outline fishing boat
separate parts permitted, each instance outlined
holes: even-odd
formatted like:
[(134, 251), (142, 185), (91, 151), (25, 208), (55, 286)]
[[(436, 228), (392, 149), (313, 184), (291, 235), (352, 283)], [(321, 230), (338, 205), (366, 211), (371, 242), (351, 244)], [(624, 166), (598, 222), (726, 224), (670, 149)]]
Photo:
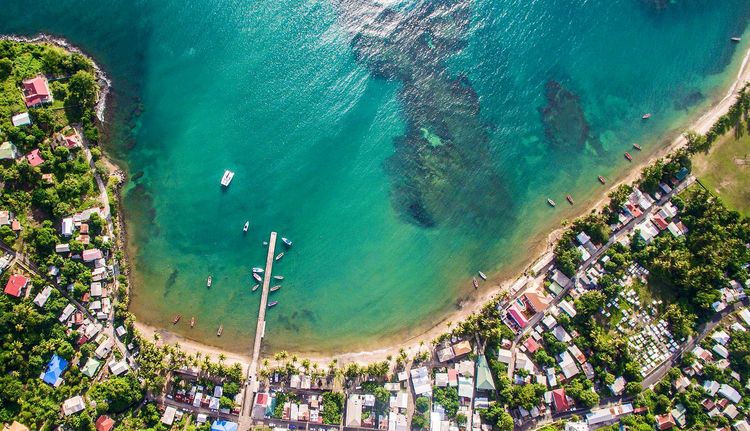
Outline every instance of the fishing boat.
[(555, 201), (551, 200), (553, 199), (547, 198), (547, 202), (551, 207), (555, 207), (556, 205)]
[(606, 184), (606, 179), (602, 176), (598, 176), (598, 179), (601, 184)]
[(732, 37), (730, 40), (735, 43), (739, 43), (741, 40), (741, 38), (739, 37)]
[(256, 273), (253, 273), (253, 278), (259, 282), (262, 282), (262, 279), (260, 275)]
[(278, 261), (284, 256), (284, 253), (283, 252), (276, 255), (275, 260)]
[(210, 274), (207, 278), (207, 283), (206, 281), (207, 288), (210, 288), (212, 284), (212, 277)]
[(283, 286), (280, 285), (276, 285), (272, 287), (269, 290), (270, 292), (274, 292), (278, 290)]
[(625, 158), (629, 161), (632, 161), (632, 157), (630, 153), (629, 152), (625, 152), (624, 154)]
[(286, 246), (292, 246), (292, 241), (285, 237), (281, 237), (282, 241)]
[(191, 316), (190, 327), (192, 328), (194, 327), (195, 323), (196, 320), (194, 316), (192, 318)]
[(568, 202), (572, 205), (574, 204), (574, 201), (571, 195), (567, 195), (566, 198)]
[(246, 221), (246, 222), (243, 227), (243, 232), (247, 232), (249, 228), (249, 221)]
[(640, 151), (641, 150), (642, 150), (641, 146), (639, 144), (635, 143), (633, 144), (633, 148)]
[(181, 314), (177, 314), (173, 319), (172, 321), (173, 325), (178, 323), (182, 316)]
[(253, 273), (257, 273), (259, 274), (264, 272), (264, 269), (259, 267), (253, 267), (252, 270)]
[(481, 271), (478, 271), (478, 275), (484, 280), (487, 280), (487, 276)]
[(217, 337), (222, 335), (223, 329), (223, 324), (221, 324), (218, 329), (217, 332)]
[(234, 176), (234, 172), (233, 172), (229, 170), (225, 170), (221, 180), (221, 185), (224, 187), (228, 187), (232, 180)]
[(252, 288), (252, 290), (253, 292), (257, 290), (259, 288), (260, 284), (255, 284)]
[(279, 280), (283, 280), (284, 278), (284, 277), (280, 275), (277, 275), (273, 276), (274, 279)]
[(652, 113), (647, 113), (642, 116), (643, 121), (644, 120), (648, 120), (647, 119), (651, 118)]
[(472, 277), (472, 283), (475, 289), (477, 289), (479, 286), (477, 279), (474, 277)]
[(269, 303), (268, 303), (267, 307), (269, 308), (273, 307), (278, 304), (278, 301), (273, 301)]

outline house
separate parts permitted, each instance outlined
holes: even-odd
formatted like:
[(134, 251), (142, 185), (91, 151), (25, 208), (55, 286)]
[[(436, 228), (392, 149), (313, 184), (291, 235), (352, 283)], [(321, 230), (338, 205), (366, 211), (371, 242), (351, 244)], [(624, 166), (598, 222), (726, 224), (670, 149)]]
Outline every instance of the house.
[(53, 97), (49, 87), (47, 79), (43, 76), (39, 75), (34, 78), (28, 79), (22, 81), (23, 92), (25, 103), (27, 107), (35, 107), (44, 104), (53, 102)]
[(580, 245), (584, 245), (590, 241), (590, 237), (583, 231), (581, 231), (576, 237), (576, 238)]
[(105, 415), (102, 415), (96, 420), (95, 425), (97, 431), (109, 431), (113, 428), (115, 423), (113, 419)]
[(20, 297), (22, 292), (26, 287), (29, 281), (27, 278), (19, 274), (11, 275), (6, 285), (4, 292), (9, 295), (16, 297)]
[(498, 361), (505, 364), (510, 364), (512, 361), (513, 353), (509, 350), (500, 348), (498, 351)]
[(77, 413), (85, 409), (85, 402), (82, 396), (78, 395), (68, 399), (63, 402), (62, 407), (63, 412), (65, 416), (69, 416), (73, 414)]
[[(429, 373), (426, 367), (421, 367), (414, 369), (410, 370), (411, 379), (414, 391), (417, 396), (424, 394), (431, 394), (431, 384), (430, 380)], [(361, 414), (361, 405), (360, 407), (360, 416)]]
[(652, 216), (652, 221), (660, 231), (664, 231), (668, 228), (668, 224), (664, 218), (659, 214), (656, 214)]
[(35, 304), (41, 308), (43, 308), (48, 299), (51, 294), (52, 290), (52, 286), (46, 286), (41, 292), (37, 294), (33, 301)]
[(119, 376), (127, 372), (128, 368), (127, 362), (123, 359), (119, 361), (110, 361), (108, 365), (113, 375)]
[(82, 147), (82, 141), (81, 137), (75, 129), (71, 128), (65, 130), (61, 133), (56, 136), (53, 142), (56, 146), (63, 146), (69, 149), (77, 148), (78, 147)]
[(347, 427), (360, 427), (362, 423), (362, 400), (358, 394), (351, 394), (347, 400), (346, 411), (346, 419), (345, 423)]
[(471, 345), (468, 340), (464, 340), (457, 343), (452, 346), (454, 354), (454, 358), (459, 358), (471, 352), (472, 350)]
[(103, 257), (102, 251), (96, 248), (92, 249), (86, 250), (84, 250), (82, 254), (82, 258), (84, 262), (90, 262), (94, 261)]
[(566, 313), (569, 317), (573, 318), (575, 317), (577, 313), (574, 307), (571, 303), (566, 300), (562, 300), (558, 305), (559, 308)]
[(711, 335), (711, 338), (715, 340), (718, 343), (722, 345), (726, 345), (731, 337), (725, 332), (726, 331), (720, 330)]
[(558, 341), (565, 343), (572, 341), (572, 338), (567, 332), (561, 325), (557, 325), (552, 329), (553, 334)]
[(712, 350), (716, 353), (723, 358), (728, 358), (729, 354), (729, 353), (727, 348), (720, 344), (715, 344)]
[(536, 352), (540, 347), (539, 343), (532, 337), (529, 337), (524, 341), (523, 346), (525, 346), (528, 352), (532, 354)]
[(632, 404), (629, 403), (618, 406), (609, 407), (593, 410), (590, 413), (586, 414), (586, 420), (589, 426), (607, 423), (616, 420), (620, 417), (629, 414), (633, 412)]
[(587, 360), (585, 356), (581, 351), (575, 344), (571, 344), (568, 348), (568, 350), (571, 354), (576, 360), (579, 364), (584, 364)]
[(176, 414), (176, 410), (175, 408), (171, 406), (167, 406), (160, 420), (163, 424), (170, 426), (174, 423), (175, 416)]
[(10, 225), (13, 219), (14, 219), (14, 215), (10, 211), (4, 210), (5, 211), (0, 211), (0, 226), (6, 225)]
[(517, 307), (515, 303), (507, 310), (508, 314), (518, 327), (522, 329), (528, 325), (528, 320), (523, 314)]
[(609, 388), (613, 395), (618, 396), (622, 394), (625, 388), (626, 383), (625, 379), (621, 376), (616, 378), (614, 382), (610, 385), (609, 384)]
[(67, 217), (62, 219), (61, 230), (61, 234), (66, 237), (71, 237), (73, 233), (74, 227), (74, 221), (72, 217)]
[(589, 431), (589, 426), (584, 422), (566, 422), (564, 425), (564, 431)]
[(571, 355), (566, 351), (559, 354), (559, 364), (565, 378), (565, 379), (569, 379), (579, 373), (579, 370), (574, 361)]
[(655, 417), (656, 425), (657, 429), (662, 431), (667, 430), (673, 428), (676, 424), (674, 419), (671, 413), (665, 413), (667, 414), (657, 416)]
[(552, 395), (554, 410), (558, 413), (567, 411), (570, 407), (564, 388), (559, 388), (561, 389), (556, 389), (552, 391)]
[(476, 384), (476, 389), (480, 390), (495, 391), (495, 385), (493, 379), (492, 374), (485, 356), (482, 353), (477, 359)]
[(741, 420), (741, 421), (736, 422), (732, 425), (736, 431), (750, 431), (750, 426), (745, 420)]
[(100, 362), (93, 358), (89, 358), (85, 364), (81, 369), (81, 373), (91, 378), (95, 376), (100, 365)]
[(39, 377), (46, 383), (51, 385), (55, 387), (59, 386), (63, 381), (62, 377), (61, 377), (68, 365), (68, 361), (60, 357), (56, 354), (54, 354), (51, 359), (47, 366), (45, 371)]
[(726, 384), (721, 384), (719, 391), (718, 390), (719, 394), (730, 401), (735, 404), (739, 403), (742, 398), (738, 391), (732, 387)]
[(14, 420), (10, 426), (6, 425), (3, 427), (3, 431), (29, 431), (29, 428), (22, 424)]
[(684, 405), (678, 402), (671, 411), (672, 418), (673, 418), (676, 425), (681, 428), (685, 427), (686, 421), (686, 409)]
[(100, 359), (103, 359), (107, 357), (111, 351), (111, 350), (113, 346), (113, 341), (109, 339), (106, 339), (99, 345), (95, 351), (95, 355)]
[(551, 299), (541, 295), (535, 292), (528, 292), (524, 294), (524, 298), (529, 307), (536, 313), (542, 312), (550, 305)]
[(552, 281), (556, 283), (561, 287), (564, 288), (571, 282), (569, 278), (560, 271), (556, 269), (555, 269), (551, 277)]
[(223, 420), (218, 420), (213, 422), (211, 426), (210, 431), (238, 431), (238, 424), (234, 422)]
[(18, 156), (18, 151), (15, 145), (8, 141), (4, 141), (0, 146), (0, 160), (15, 160)]
[(101, 282), (92, 282), (90, 286), (90, 293), (92, 297), (101, 297), (102, 295), (102, 286)]
[(44, 159), (42, 158), (40, 154), (40, 150), (37, 148), (32, 151), (27, 155), (25, 157), (31, 166), (34, 167), (38, 166), (43, 163), (44, 163)]
[(24, 112), (13, 116), (11, 118), (13, 126), (18, 127), (29, 125), (31, 125), (31, 120), (28, 112)]

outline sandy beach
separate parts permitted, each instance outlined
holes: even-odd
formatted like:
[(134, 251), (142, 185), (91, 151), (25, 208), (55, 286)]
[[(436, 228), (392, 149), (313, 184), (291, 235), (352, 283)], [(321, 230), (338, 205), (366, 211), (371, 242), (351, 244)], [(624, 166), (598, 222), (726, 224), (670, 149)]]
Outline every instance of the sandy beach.
[[(506, 273), (496, 275), (486, 283), (480, 292), (463, 302), (460, 310), (447, 314), (437, 323), (422, 333), (392, 343), (388, 343), (381, 348), (363, 351), (334, 354), (298, 353), (299, 358), (307, 358), (320, 366), (326, 366), (331, 360), (336, 359), (339, 365), (354, 362), (362, 364), (385, 360), (390, 356), (395, 358), (402, 348), (411, 356), (421, 350), (428, 348), (433, 340), (450, 329), (455, 322), (460, 322), (482, 307), (487, 302), (502, 292), (507, 290), (527, 274), (537, 262), (549, 259), (555, 242), (564, 229), (558, 228), (549, 233), (543, 233), (529, 242), (536, 245), (529, 252), (529, 258), (521, 265), (522, 271), (512, 271), (516, 276), (510, 276)], [(750, 79), (750, 49), (743, 58), (737, 75), (722, 98), (685, 127), (684, 131), (691, 130), (704, 135), (718, 119), (727, 112), (734, 102), (737, 93)], [(178, 343), (187, 353), (192, 354), (197, 352), (217, 358), (220, 353), (225, 353), (228, 363), (239, 362), (246, 366), (250, 360), (250, 351), (245, 355), (240, 355), (202, 344), (171, 333), (165, 329), (159, 329), (137, 322), (137, 329), (148, 338), (152, 338), (154, 333), (159, 333), (163, 342), (171, 344)], [(686, 144), (686, 140), (681, 133), (667, 145), (663, 146), (648, 158), (639, 163), (634, 163), (627, 173), (608, 183), (609, 187), (603, 190), (598, 200), (591, 205), (582, 205), (577, 216), (587, 213), (594, 209), (599, 209), (608, 202), (607, 194), (622, 183), (631, 183), (638, 179), (642, 168)], [(522, 284), (526, 286), (533, 286), (541, 282), (541, 277)], [(293, 355), (298, 352), (288, 352)]]

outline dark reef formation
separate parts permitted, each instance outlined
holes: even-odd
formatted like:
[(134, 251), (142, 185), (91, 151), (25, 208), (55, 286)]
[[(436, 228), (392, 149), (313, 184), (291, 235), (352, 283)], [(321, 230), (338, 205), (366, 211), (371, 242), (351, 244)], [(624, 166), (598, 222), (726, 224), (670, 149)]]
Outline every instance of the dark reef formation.
[(375, 77), (401, 82), (398, 96), (405, 114), (406, 132), (394, 141), (395, 153), (386, 161), (386, 169), (392, 185), (391, 198), (393, 206), (403, 219), (423, 227), (433, 227), (444, 223), (483, 222), (497, 217), (499, 209), (508, 209), (510, 202), (504, 183), (492, 163), (487, 125), (481, 122), (479, 98), (465, 76), (451, 76), (444, 61), (464, 48), (464, 38), (470, 24), (470, 0), (442, 0), (424, 1), (399, 9), (385, 7), (372, 0), (339, 0), (337, 4), (343, 25), (352, 35), (352, 48), (359, 63), (365, 65)]
[(559, 82), (550, 79), (545, 86), (546, 105), (539, 109), (545, 130), (545, 135), (551, 146), (555, 150), (579, 154), (585, 149), (587, 142), (599, 154), (604, 153), (601, 144), (597, 137), (592, 136), (589, 124), (586, 119), (579, 97), (574, 93), (566, 88)]

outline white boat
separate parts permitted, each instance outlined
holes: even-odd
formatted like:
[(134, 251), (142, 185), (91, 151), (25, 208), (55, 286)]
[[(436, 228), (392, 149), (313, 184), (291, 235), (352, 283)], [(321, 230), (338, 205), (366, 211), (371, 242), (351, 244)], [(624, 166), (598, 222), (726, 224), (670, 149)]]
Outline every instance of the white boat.
[(231, 182), (234, 176), (234, 172), (233, 172), (229, 170), (225, 170), (224, 174), (221, 180), (221, 185), (225, 187), (227, 187)]
[(283, 237), (281, 238), (283, 243), (288, 246), (292, 246), (292, 241), (285, 237)]
[(481, 271), (478, 271), (478, 275), (484, 280), (487, 280), (487, 276)]
[(252, 274), (254, 279), (259, 282), (262, 282), (262, 280), (261, 276), (256, 273), (254, 273)]
[(249, 228), (249, 221), (246, 221), (246, 222), (243, 227), (243, 232), (247, 232)]
[(273, 276), (274, 279), (279, 280), (283, 280), (284, 278), (284, 277), (280, 275), (277, 275)]
[(253, 273), (257, 273), (259, 274), (264, 272), (264, 269), (257, 267), (252, 268), (252, 270)]

